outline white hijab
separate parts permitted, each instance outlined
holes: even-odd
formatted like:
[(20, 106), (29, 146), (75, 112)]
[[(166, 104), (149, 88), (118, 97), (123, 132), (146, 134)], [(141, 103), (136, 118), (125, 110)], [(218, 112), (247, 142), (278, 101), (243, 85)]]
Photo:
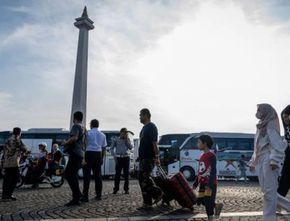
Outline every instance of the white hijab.
[[(260, 138), (265, 137), (265, 136), (267, 132), (267, 128), (271, 125), (280, 135), (280, 127), (278, 115), (275, 109), (269, 104), (259, 104), (258, 107), (257, 115), (256, 116), (259, 120), (258, 124), (256, 125), (257, 127), (256, 141), (258, 142)], [(270, 125), (270, 122), (274, 122), (272, 123)]]

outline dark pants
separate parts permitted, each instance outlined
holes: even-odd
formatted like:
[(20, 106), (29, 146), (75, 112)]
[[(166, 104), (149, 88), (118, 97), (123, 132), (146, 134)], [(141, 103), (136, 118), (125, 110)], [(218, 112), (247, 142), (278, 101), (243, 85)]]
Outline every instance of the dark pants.
[(212, 187), (212, 192), (211, 196), (207, 196), (200, 199), (200, 203), (205, 206), (206, 212), (208, 217), (209, 216), (213, 216), (214, 214), (215, 203), (216, 197), (217, 187), (215, 184), (213, 188)]
[(58, 169), (59, 164), (58, 164), (55, 162), (51, 162), (48, 166), (47, 175), (51, 177), (51, 176), (55, 174), (57, 167)]
[(6, 168), (5, 171), (3, 182), (3, 186), (2, 197), (10, 197), (12, 195), (17, 183), (19, 176), (19, 169), (18, 167), (15, 167), (11, 168)]
[(83, 190), (83, 194), (86, 198), (88, 195), (89, 190), (91, 175), (91, 171), (93, 171), (93, 173), (95, 181), (95, 191), (96, 197), (101, 197), (102, 193), (102, 175), (101, 171), (102, 161), (102, 152), (87, 151), (85, 154), (85, 157), (86, 165), (83, 166), (84, 182)]
[(41, 182), (41, 179), (40, 178), (45, 171), (46, 163), (47, 160), (45, 158), (41, 158), (40, 160), (39, 158), (37, 165), (35, 165), (32, 169), (32, 183), (35, 185)]
[(81, 167), (82, 159), (81, 157), (74, 154), (71, 154), (69, 157), (68, 163), (65, 170), (65, 178), (66, 178), (72, 192), (73, 201), (79, 201), (81, 194), (79, 186), (78, 173), (78, 171)]
[(125, 183), (124, 184), (124, 191), (128, 191), (129, 189), (129, 172), (130, 158), (128, 157), (117, 157), (116, 161), (116, 165), (115, 169), (116, 171), (115, 178), (115, 182), (114, 191), (118, 191), (119, 189), (120, 179), (122, 171), (123, 169)]
[(289, 190), (290, 186), (290, 147), (287, 147), (286, 153), (285, 156), (284, 164), (281, 172), (281, 176), (279, 182), (278, 193), (283, 196), (285, 197), (287, 194)]
[(161, 189), (158, 187), (156, 185), (153, 180), (151, 176), (152, 171), (154, 166), (153, 159), (144, 159), (140, 160), (139, 182), (139, 183), (142, 193), (144, 204), (151, 205), (152, 205), (152, 199), (155, 199), (159, 197), (162, 193)]

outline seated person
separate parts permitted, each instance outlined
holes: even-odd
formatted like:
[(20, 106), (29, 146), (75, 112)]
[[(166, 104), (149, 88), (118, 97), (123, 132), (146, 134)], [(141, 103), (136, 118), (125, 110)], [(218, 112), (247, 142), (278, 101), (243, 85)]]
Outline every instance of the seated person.
[(46, 165), (47, 161), (47, 155), (48, 153), (46, 149), (47, 148), (47, 144), (44, 142), (43, 142), (39, 144), (39, 153), (36, 155), (34, 161), (33, 159), (33, 164), (34, 164), (32, 169), (33, 169), (32, 177), (33, 187), (37, 187), (38, 184), (40, 180), (39, 178), (44, 175)]
[(61, 165), (61, 160), (63, 155), (60, 149), (59, 148), (58, 144), (53, 144), (52, 148), (52, 152), (48, 155), (50, 155), (49, 165), (48, 163), (49, 170), (48, 175), (52, 175), (57, 168)]

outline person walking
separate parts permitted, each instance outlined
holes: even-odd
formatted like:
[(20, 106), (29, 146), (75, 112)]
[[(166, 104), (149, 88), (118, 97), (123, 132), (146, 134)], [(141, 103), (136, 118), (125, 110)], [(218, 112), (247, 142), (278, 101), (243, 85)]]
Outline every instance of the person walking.
[(19, 164), (21, 153), (25, 153), (29, 151), (28, 150), (27, 148), (24, 144), (21, 139), (21, 128), (17, 127), (13, 129), (13, 134), (7, 141), (4, 147), (3, 160), (3, 167), (5, 171), (3, 182), (2, 191), (2, 200), (6, 201), (7, 200), (16, 200), (16, 198), (13, 194), (15, 188), (18, 180), (19, 174)]
[(286, 196), (289, 190), (290, 186), (290, 105), (288, 105), (282, 112), (281, 114), (283, 126), (284, 128), (284, 135), (285, 139), (287, 142), (287, 147), (285, 151), (285, 156), (280, 178), (279, 182), (278, 193), (283, 196)]
[(208, 135), (201, 135), (198, 139), (198, 149), (203, 152), (199, 159), (199, 166), (197, 183), (193, 185), (196, 187), (198, 186), (199, 191), (198, 194), (198, 204), (201, 204), (205, 206), (206, 212), (209, 220), (213, 220), (215, 214), (215, 218), (219, 218), (221, 212), (223, 207), (223, 203), (216, 203), (217, 183), (217, 161), (215, 153), (211, 149), (214, 143), (212, 138)]
[(157, 128), (154, 123), (151, 122), (151, 115), (150, 111), (146, 108), (145, 108), (140, 111), (140, 122), (144, 125), (140, 133), (139, 158), (140, 165), (139, 176), (139, 184), (142, 192), (143, 202), (143, 206), (138, 209), (152, 209), (153, 201), (152, 203), (153, 198), (155, 203), (159, 202), (162, 198), (162, 193), (161, 189), (157, 187), (152, 178), (151, 175), (154, 165), (160, 166), (159, 151), (157, 144), (158, 136), (158, 132)]
[(79, 187), (78, 172), (84, 162), (85, 137), (86, 130), (82, 125), (83, 113), (79, 111), (74, 113), (74, 118), (73, 122), (74, 124), (71, 129), (70, 134), (70, 138), (62, 144), (65, 148), (64, 152), (69, 153), (69, 159), (65, 171), (65, 177), (67, 180), (69, 185), (72, 192), (72, 200), (64, 206), (69, 206), (80, 205), (80, 199), (82, 195)]
[(276, 215), (277, 205), (285, 210), (290, 211), (290, 201), (286, 198), (277, 193), (278, 184), (279, 168), (283, 160), (284, 156), (284, 151), (287, 145), (283, 141), (280, 135), (280, 130), (279, 119), (277, 114), (275, 110), (271, 105), (267, 104), (259, 104), (256, 116), (259, 120), (257, 126), (257, 130), (255, 139), (255, 143), (254, 152), (251, 159), (249, 163), (250, 169), (253, 172), (257, 167), (259, 181), (263, 194), (263, 221), (276, 221)]
[(250, 167), (247, 164), (246, 159), (244, 154), (242, 154), (238, 162), (239, 164), (238, 166), (240, 171), (240, 175), (238, 176), (236, 181), (239, 181), (240, 178), (243, 178), (245, 183), (247, 183), (247, 174), (246, 176), (247, 167)]
[(119, 187), (121, 175), (121, 174), (123, 170), (124, 176), (124, 180), (125, 180), (124, 184), (124, 188), (125, 194), (129, 194), (129, 176), (130, 156), (130, 151), (131, 151), (133, 147), (130, 140), (128, 136), (128, 133), (134, 135), (130, 130), (129, 132), (126, 128), (122, 128), (120, 131), (120, 136), (114, 140), (113, 141), (110, 150), (113, 157), (114, 155), (115, 165), (115, 169), (116, 173), (115, 176), (115, 180), (113, 194), (117, 194), (118, 190), (119, 192)]
[(82, 202), (88, 202), (89, 200), (88, 196), (91, 176), (91, 172), (93, 171), (95, 182), (95, 192), (97, 200), (101, 200), (102, 194), (102, 178), (101, 167), (103, 163), (103, 158), (106, 152), (107, 143), (105, 134), (99, 131), (99, 120), (93, 119), (90, 123), (91, 130), (88, 131), (86, 139), (87, 141), (87, 145), (85, 155), (85, 162), (83, 168), (83, 195), (81, 199)]

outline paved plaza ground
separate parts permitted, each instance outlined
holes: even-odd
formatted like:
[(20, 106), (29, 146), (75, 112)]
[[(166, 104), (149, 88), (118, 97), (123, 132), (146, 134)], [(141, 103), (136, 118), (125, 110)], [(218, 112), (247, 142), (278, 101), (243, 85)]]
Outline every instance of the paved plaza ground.
[[(45, 184), (41, 185), (38, 189), (31, 189), (30, 186), (24, 186), (15, 192), (18, 201), (13, 202), (0, 202), (0, 220), (32, 220), (55, 219), (75, 219), (91, 221), (119, 220), (206, 220), (205, 211), (203, 207), (196, 205), (193, 212), (182, 208), (173, 202), (171, 207), (156, 206), (151, 212), (142, 211), (138, 211), (137, 208), (142, 205), (142, 200), (137, 180), (131, 180), (131, 187), (129, 196), (121, 193), (114, 195), (112, 194), (113, 186), (113, 181), (108, 180), (104, 182), (103, 201), (96, 201), (94, 198), (94, 183), (91, 187), (90, 198), (90, 203), (84, 203), (79, 206), (73, 207), (66, 207), (63, 205), (71, 199), (71, 194), (68, 186), (66, 183), (60, 188), (53, 188)], [(252, 182), (248, 184), (241, 183), (237, 183), (233, 181), (224, 181), (219, 183), (219, 188), (217, 197), (217, 201), (225, 203), (221, 221), (240, 221), (261, 220), (262, 200), (260, 189), (257, 182)], [(290, 216), (286, 214), (279, 216), (278, 220), (290, 220)]]

